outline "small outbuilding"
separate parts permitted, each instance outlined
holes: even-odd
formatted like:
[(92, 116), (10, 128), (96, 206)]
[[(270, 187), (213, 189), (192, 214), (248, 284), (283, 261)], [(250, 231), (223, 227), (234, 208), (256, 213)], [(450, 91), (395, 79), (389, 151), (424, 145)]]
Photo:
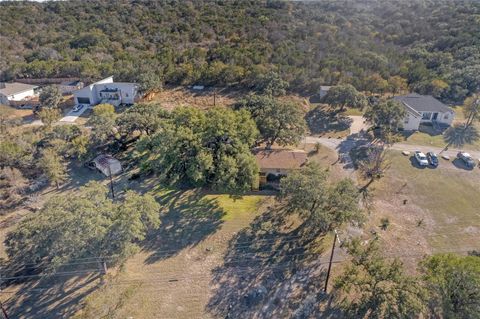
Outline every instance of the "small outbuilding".
[(319, 93), (318, 91), (319, 98), (323, 98), (328, 92), (331, 88), (333, 86), (320, 86)]
[(109, 155), (105, 155), (103, 154), (98, 156), (93, 160), (93, 162), (94, 166), (101, 172), (106, 176), (114, 175), (119, 173), (122, 171), (122, 167), (120, 161)]

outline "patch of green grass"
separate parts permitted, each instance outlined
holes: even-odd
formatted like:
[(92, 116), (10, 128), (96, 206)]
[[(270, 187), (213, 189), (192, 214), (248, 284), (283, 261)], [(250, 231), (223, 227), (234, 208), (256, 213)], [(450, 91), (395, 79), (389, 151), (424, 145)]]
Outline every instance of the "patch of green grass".
[[(423, 145), (437, 147), (441, 148), (445, 147), (446, 143), (443, 138), (443, 135), (431, 135), (427, 133), (421, 132), (415, 132), (402, 143), (414, 145)], [(479, 140), (472, 144), (468, 144), (461, 148), (468, 150), (480, 151), (480, 140)]]
[(240, 197), (235, 197), (228, 195), (223, 194), (221, 195), (206, 195), (205, 198), (208, 199), (214, 199), (218, 205), (226, 213), (222, 218), (222, 220), (226, 221), (234, 219), (240, 216), (255, 214), (259, 204), (263, 197), (256, 195), (247, 195)]
[(362, 116), (364, 112), (360, 109), (356, 108), (347, 108), (342, 114), (346, 116)]
[(437, 147), (444, 147), (446, 144), (444, 140), (442, 135), (435, 135), (433, 136), (423, 132), (415, 132), (404, 141), (405, 144), (420, 145), (425, 145)]

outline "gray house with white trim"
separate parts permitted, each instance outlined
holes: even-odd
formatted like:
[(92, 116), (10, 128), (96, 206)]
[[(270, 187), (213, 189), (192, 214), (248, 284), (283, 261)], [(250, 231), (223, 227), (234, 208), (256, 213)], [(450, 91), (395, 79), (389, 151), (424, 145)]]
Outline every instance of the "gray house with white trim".
[(452, 109), (433, 97), (428, 95), (421, 95), (416, 93), (412, 93), (407, 95), (394, 97), (393, 99), (399, 102), (404, 106), (407, 113), (403, 123), (403, 130), (418, 130), (421, 123), (430, 123), (434, 125), (445, 126), (450, 126), (454, 118), (455, 113)]

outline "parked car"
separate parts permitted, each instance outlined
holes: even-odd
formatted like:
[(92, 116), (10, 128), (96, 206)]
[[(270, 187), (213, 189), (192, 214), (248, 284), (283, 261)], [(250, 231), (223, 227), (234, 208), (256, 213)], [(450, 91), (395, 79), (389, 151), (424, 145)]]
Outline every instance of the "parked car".
[(457, 158), (458, 158), (463, 161), (465, 165), (469, 168), (474, 168), (475, 166), (475, 162), (470, 154), (462, 151), (457, 154)]
[(84, 105), (83, 104), (79, 104), (77, 105), (73, 108), (73, 112), (77, 112), (81, 110), (82, 109)]
[(417, 162), (420, 166), (428, 166), (429, 164), (428, 160), (425, 154), (419, 151), (415, 151), (415, 152), (414, 156)]
[(433, 152), (429, 152), (426, 154), (429, 164), (435, 167), (437, 167), (439, 164), (438, 156)]

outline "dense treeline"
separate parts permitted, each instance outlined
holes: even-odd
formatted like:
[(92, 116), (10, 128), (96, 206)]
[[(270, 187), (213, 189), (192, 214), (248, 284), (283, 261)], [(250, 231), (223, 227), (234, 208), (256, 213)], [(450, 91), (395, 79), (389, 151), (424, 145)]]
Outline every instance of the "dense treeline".
[(168, 83), (177, 84), (239, 85), (245, 87), (261, 87), (268, 71), (275, 71), (287, 82), (292, 90), (314, 92), (320, 84), (350, 83), (358, 89), (381, 93), (387, 91), (394, 92), (399, 83), (405, 80), (411, 90), (432, 94), (443, 99), (459, 101), (478, 89), (480, 82), (480, 3), (473, 1), (449, 1), (445, 0), (419, 1), (329, 1), (307, 2), (249, 1), (106, 1), (63, 1), (43, 3), (8, 2), (0, 4), (0, 78), (6, 80), (20, 77), (63, 77), (74, 76), (96, 78), (113, 73), (118, 80), (141, 81), (142, 74), (155, 73)]

